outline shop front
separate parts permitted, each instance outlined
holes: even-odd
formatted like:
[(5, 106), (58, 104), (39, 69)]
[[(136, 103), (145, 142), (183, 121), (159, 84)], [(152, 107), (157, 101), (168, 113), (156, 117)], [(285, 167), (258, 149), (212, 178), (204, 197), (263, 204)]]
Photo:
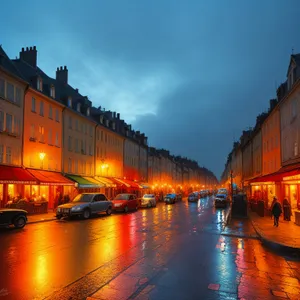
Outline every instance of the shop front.
[(60, 173), (42, 170), (28, 169), (28, 170), (37, 180), (39, 184), (37, 185), (26, 185), (24, 190), (26, 199), (31, 202), (40, 203), (46, 208), (40, 209), (44, 211), (42, 212), (47, 212), (49, 210), (54, 210), (58, 205), (69, 202), (72, 198), (75, 191), (75, 186), (74, 182), (70, 180), (65, 177)]
[(106, 177), (99, 176), (95, 176), (95, 179), (99, 181), (100, 182), (105, 185), (105, 194), (109, 200), (110, 199), (113, 198), (115, 195), (116, 197), (116, 190), (117, 184), (112, 180)]
[(24, 196), (25, 195), (24, 190), (25, 185), (30, 185), (30, 186), (38, 184), (36, 178), (31, 175), (28, 171), (20, 167), (13, 167), (1, 165), (0, 168), (0, 208), (7, 207), (7, 206), (16, 207), (25, 201)]
[(291, 206), (292, 210), (299, 210), (300, 208), (300, 174), (296, 174), (298, 175), (295, 175), (283, 177), (282, 186), (283, 184), (283, 196), (282, 194), (283, 199), (287, 199), (289, 202)]
[(76, 193), (74, 196), (74, 198), (77, 194), (86, 193), (105, 193), (105, 185), (94, 178), (92, 177), (84, 177), (76, 175), (66, 174), (66, 177), (71, 180), (75, 183)]
[(124, 179), (114, 178), (115, 181), (119, 183), (122, 188), (122, 193), (130, 193), (135, 194), (139, 197), (141, 193), (142, 186), (137, 183), (137, 182), (126, 179)]

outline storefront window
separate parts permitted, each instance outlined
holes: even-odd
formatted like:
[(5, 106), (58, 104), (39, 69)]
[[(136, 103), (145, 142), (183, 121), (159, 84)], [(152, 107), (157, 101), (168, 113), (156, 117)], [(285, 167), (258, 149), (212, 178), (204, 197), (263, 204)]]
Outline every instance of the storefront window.
[(297, 186), (295, 185), (290, 185), (290, 201), (292, 209), (297, 209)]
[(269, 207), (270, 207), (272, 203), (273, 199), (273, 198), (275, 195), (275, 185), (268, 185), (268, 195), (267, 199), (268, 203), (267, 202), (268, 206)]
[(24, 190), (25, 194), (25, 198), (29, 201), (41, 201), (45, 202), (46, 200), (48, 203), (49, 191), (49, 186), (28, 185), (26, 185)]

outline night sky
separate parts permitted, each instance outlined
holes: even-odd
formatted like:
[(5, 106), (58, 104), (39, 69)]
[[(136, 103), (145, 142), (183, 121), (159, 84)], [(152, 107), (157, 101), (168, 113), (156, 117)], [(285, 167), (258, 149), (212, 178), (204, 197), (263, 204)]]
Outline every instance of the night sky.
[(234, 0), (212, 0), (208, 1), (166, 0), (95, 1), (53, 0), (48, 2), (12, 0), (1, 4), (5, 12), (0, 19), (0, 43), (11, 58), (15, 58), (23, 47), (36, 45), (38, 52), (38, 66), (54, 78), (56, 67), (66, 65), (69, 70), (69, 83), (93, 101), (94, 106), (101, 106), (108, 110), (120, 112), (123, 119), (132, 124), (134, 129), (146, 132), (151, 146), (166, 148), (175, 154), (179, 154), (197, 160), (201, 166), (209, 168), (219, 177), (224, 167), (227, 155), (232, 147), (233, 141), (238, 139), (243, 129), (254, 126), (256, 115), (268, 109), (270, 99), (276, 96), (276, 88), (285, 79), (291, 53), (300, 53), (300, 0), (255, 0), (248, 1)]

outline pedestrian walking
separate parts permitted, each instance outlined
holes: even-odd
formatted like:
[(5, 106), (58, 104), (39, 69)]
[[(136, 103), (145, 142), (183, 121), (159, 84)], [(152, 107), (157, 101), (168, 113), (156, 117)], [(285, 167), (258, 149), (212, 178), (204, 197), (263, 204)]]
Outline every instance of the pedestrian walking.
[(273, 206), (272, 209), (272, 214), (274, 217), (274, 226), (278, 227), (279, 225), (279, 218), (282, 212), (282, 210), (281, 205), (276, 197), (273, 197), (277, 200), (276, 201)]
[(283, 201), (283, 206), (284, 220), (289, 221), (290, 221), (292, 213), (291, 208), (291, 206), (288, 200), (285, 198)]
[(271, 219), (273, 218), (273, 214), (272, 211), (273, 207), (277, 200), (277, 197), (275, 196), (274, 195), (272, 203), (270, 207), (270, 211)]

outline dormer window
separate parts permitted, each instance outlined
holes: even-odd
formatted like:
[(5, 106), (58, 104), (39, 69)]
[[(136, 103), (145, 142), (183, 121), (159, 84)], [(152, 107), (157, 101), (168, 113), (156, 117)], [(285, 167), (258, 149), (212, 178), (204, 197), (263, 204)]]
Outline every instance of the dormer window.
[(55, 98), (55, 87), (52, 85), (50, 88), (50, 97)]
[(68, 104), (67, 102), (68, 106), (68, 107), (72, 107), (72, 99), (69, 95), (68, 100)]
[(90, 108), (88, 106), (87, 110), (86, 114), (88, 115), (86, 116), (90, 116)]
[(112, 122), (112, 129), (115, 130), (116, 126), (115, 127), (115, 122)]
[(42, 91), (43, 89), (42, 90), (43, 83), (42, 82), (42, 78), (38, 77), (37, 80), (37, 90)]
[(100, 115), (100, 123), (103, 124), (103, 115)]
[(80, 112), (82, 111), (80, 110), (81, 108), (81, 103), (77, 103), (77, 111)]
[(109, 120), (105, 120), (105, 124), (108, 128), (109, 126)]

